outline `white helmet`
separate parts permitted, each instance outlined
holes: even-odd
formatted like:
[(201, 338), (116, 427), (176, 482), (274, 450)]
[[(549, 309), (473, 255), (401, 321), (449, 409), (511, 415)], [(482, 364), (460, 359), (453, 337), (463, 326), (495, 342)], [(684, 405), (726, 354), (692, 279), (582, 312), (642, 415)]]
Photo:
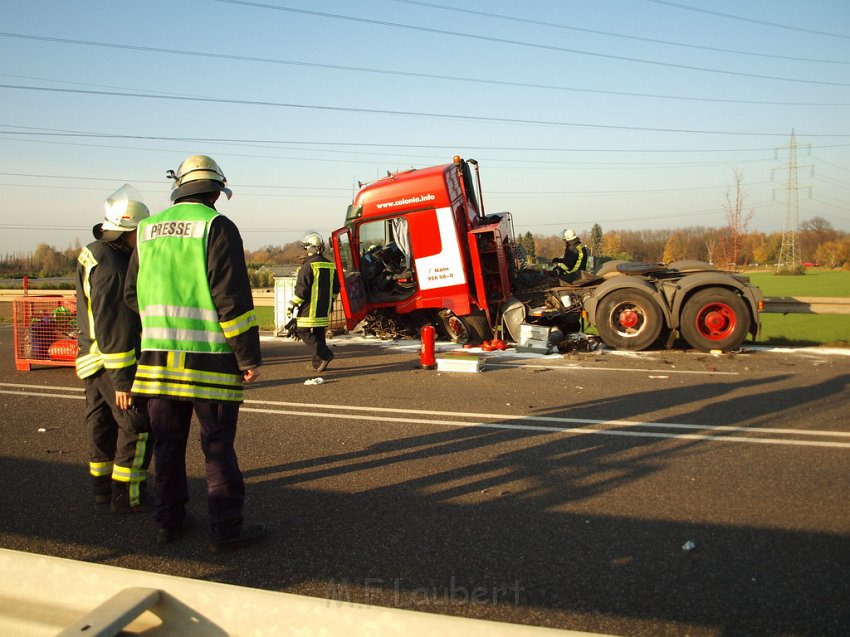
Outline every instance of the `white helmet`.
[(563, 233), (563, 237), (565, 241), (570, 241), (574, 240), (578, 237), (573, 229), (566, 229)]
[(102, 238), (109, 241), (115, 240), (122, 233), (134, 231), (141, 220), (150, 216), (149, 208), (141, 201), (141, 195), (132, 185), (125, 184), (106, 199), (104, 205), (105, 213), (103, 222), (94, 226), (93, 233), (98, 239)]
[(204, 155), (195, 155), (187, 158), (180, 165), (176, 173), (172, 170), (167, 170), (167, 177), (175, 180), (170, 198), (174, 201), (187, 196), (210, 192), (223, 192), (230, 199), (233, 191), (226, 187), (226, 179), (217, 163), (211, 157)]
[(319, 254), (323, 252), (325, 248), (323, 240), (320, 234), (314, 231), (310, 231), (302, 238), (301, 243), (302, 247), (310, 254)]

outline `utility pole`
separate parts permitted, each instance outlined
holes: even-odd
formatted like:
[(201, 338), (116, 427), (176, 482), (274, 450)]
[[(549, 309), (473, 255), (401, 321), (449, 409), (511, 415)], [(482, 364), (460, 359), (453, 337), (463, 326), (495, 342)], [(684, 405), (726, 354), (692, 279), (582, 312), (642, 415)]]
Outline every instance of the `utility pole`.
[[(777, 266), (777, 272), (788, 274), (800, 273), (800, 259), (797, 244), (799, 197), (797, 150), (795, 131), (792, 128), (790, 141), (788, 147), (788, 162), (787, 166), (788, 174), (785, 190), (785, 216), (782, 240)], [(777, 160), (779, 150), (777, 148), (776, 154)]]

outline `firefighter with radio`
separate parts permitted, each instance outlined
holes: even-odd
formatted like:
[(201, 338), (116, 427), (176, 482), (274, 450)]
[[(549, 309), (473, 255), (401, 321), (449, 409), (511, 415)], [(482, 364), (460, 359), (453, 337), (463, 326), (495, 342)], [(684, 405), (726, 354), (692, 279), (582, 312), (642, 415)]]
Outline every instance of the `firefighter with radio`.
[(93, 227), (94, 241), (83, 248), (78, 258), (76, 273), (77, 315), (79, 319), (78, 353), (75, 363), (77, 376), (85, 381), (86, 408), (85, 420), (89, 443), (89, 467), (96, 504), (110, 503), (111, 512), (128, 513), (142, 510), (147, 473), (151, 458), (150, 428), (144, 403), (131, 397), (130, 392), (136, 370), (141, 328), (138, 316), (123, 302), (124, 284), (132, 252), (136, 244), (138, 223), (150, 215), (138, 192), (128, 183), (106, 200), (104, 221)]
[(577, 279), (581, 276), (581, 272), (587, 268), (588, 258), (587, 248), (581, 241), (573, 229), (566, 229), (563, 233), (565, 248), (563, 257), (556, 257), (551, 261), (555, 264), (554, 271), (561, 278), (571, 282)]
[(289, 303), (290, 316), (296, 317), (297, 337), (305, 343), (312, 355), (311, 367), (320, 373), (324, 371), (335, 356), (326, 343), (326, 332), (329, 325), (335, 295), (339, 293), (339, 283), (337, 279), (335, 265), (324, 256), (325, 245), (320, 234), (310, 230), (302, 239), (301, 244), (307, 255), (298, 270), (293, 296)]
[(154, 512), (158, 543), (170, 543), (180, 538), (193, 520), (186, 514), (189, 497), (185, 455), (193, 412), (199, 421), (201, 447), (204, 455), (211, 550), (216, 553), (241, 548), (262, 540), (268, 534), (264, 524), (244, 524), (245, 484), (234, 447), (239, 411), (243, 398), (243, 384), (256, 381), (262, 361), (259, 334), (241, 236), (235, 224), (214, 207), (221, 194), (232, 195), (220, 166), (207, 155), (194, 155), (183, 161), (177, 170), (166, 173), (175, 181), (171, 194), (172, 206), (140, 223), (137, 248), (131, 260), (124, 300), (141, 315), (142, 328), (140, 365), (131, 393), (147, 399), (151, 426), (155, 436), (153, 484), (156, 498)]

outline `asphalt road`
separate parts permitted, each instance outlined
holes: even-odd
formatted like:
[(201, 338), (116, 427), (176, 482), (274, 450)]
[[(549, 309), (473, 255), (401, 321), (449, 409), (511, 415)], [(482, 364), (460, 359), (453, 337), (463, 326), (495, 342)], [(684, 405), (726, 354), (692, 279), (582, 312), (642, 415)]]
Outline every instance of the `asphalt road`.
[(274, 532), (266, 543), (225, 556), (211, 555), (206, 546), (203, 472), (198, 444), (190, 445), (191, 509), (202, 524), (175, 545), (158, 546), (151, 515), (114, 516), (93, 504), (89, 491), (81, 384), (69, 368), (36, 368), (28, 372), (14, 371), (11, 327), (0, 326), (0, 547), (156, 572), (319, 597), (503, 621), (622, 635), (670, 636), (842, 636), (850, 633), (850, 388), (850, 356), (820, 352), (745, 351), (721, 356), (679, 351), (632, 354), (605, 351), (545, 356), (491, 355), (479, 374), (419, 370), (416, 348), (344, 338), (331, 341), (337, 356), (321, 385), (305, 385), (307, 356), (301, 344), (270, 337), (264, 340), (265, 363), (261, 380), (250, 388), (240, 421), (238, 452), (248, 484), (247, 519), (266, 522)]

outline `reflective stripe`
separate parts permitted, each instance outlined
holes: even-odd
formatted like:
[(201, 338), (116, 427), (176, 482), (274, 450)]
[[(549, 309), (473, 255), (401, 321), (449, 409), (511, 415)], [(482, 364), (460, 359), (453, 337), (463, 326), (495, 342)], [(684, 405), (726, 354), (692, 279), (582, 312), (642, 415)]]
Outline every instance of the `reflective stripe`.
[(244, 398), (242, 375), (195, 370), (182, 367), (176, 368), (146, 365), (140, 365), (137, 371), (132, 390), (133, 394), (152, 395), (166, 395), (178, 398), (214, 400), (232, 402), (241, 402)]
[(254, 310), (251, 310), (232, 320), (219, 323), (224, 333), (225, 337), (231, 338), (246, 332), (253, 327), (258, 327), (258, 321)]
[[(187, 352), (179, 352), (171, 351), (167, 353), (166, 362), (166, 369), (181, 369), (185, 367)], [(156, 369), (152, 367), (147, 366), (148, 369)], [(162, 367), (157, 369), (163, 369)]]
[(325, 327), (329, 325), (330, 321), (329, 317), (302, 317), (298, 316), (297, 319), (297, 326), (300, 327), (310, 328), (311, 327)]
[(144, 335), (147, 350), (156, 349), (161, 349), (156, 347), (152, 347), (151, 344), (157, 341), (161, 342), (166, 341), (173, 343), (189, 342), (196, 343), (221, 344), (227, 343), (223, 333), (212, 333), (205, 330), (197, 329), (193, 329), (161, 327), (150, 327), (145, 330)]
[(242, 380), (241, 375), (196, 370), (185, 368), (176, 368), (146, 365), (140, 365), (137, 370), (136, 378), (161, 378), (175, 381), (196, 382), (202, 382), (208, 384), (212, 384), (242, 386)]
[(172, 383), (162, 380), (146, 381), (140, 380), (138, 376), (133, 386), (133, 393), (142, 395), (169, 396), (177, 398), (232, 402), (242, 402), (244, 397), (242, 389), (232, 389)]
[(106, 462), (90, 462), (89, 465), (91, 475), (95, 477), (111, 476), (113, 469), (113, 461), (108, 461)]
[(96, 343), (92, 343), (91, 353), (79, 356), (75, 362), (75, 368), (78, 378), (83, 379), (88, 378), (104, 368), (104, 363), (99, 351), (98, 352)]
[(145, 480), (147, 475), (147, 471), (139, 468), (131, 468), (114, 465), (112, 472), (112, 479), (121, 482), (137, 482)]
[(217, 312), (213, 310), (184, 306), (163, 305), (149, 305), (140, 312), (143, 318), (160, 316), (164, 317), (184, 319), (194, 319), (216, 323), (220, 320)]
[(106, 354), (107, 353), (102, 353), (103, 363), (107, 369), (120, 369), (133, 366), (136, 362), (135, 349), (127, 352)]

